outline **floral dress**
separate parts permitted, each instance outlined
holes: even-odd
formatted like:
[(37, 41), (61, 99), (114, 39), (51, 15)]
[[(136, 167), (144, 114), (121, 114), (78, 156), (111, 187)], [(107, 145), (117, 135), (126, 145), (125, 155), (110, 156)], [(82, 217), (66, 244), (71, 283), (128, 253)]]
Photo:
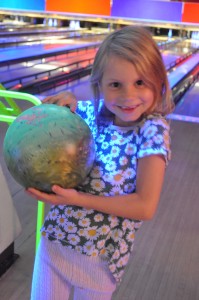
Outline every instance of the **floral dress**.
[[(159, 115), (150, 115), (132, 127), (120, 127), (113, 125), (111, 120), (101, 118), (97, 129), (96, 126), (94, 108), (91, 101), (83, 101), (78, 104), (77, 113), (83, 117), (93, 132), (96, 144), (96, 157), (93, 168), (85, 181), (77, 189), (91, 194), (108, 196), (123, 195), (135, 192), (136, 184), (137, 160), (145, 156), (160, 154), (164, 156), (167, 163), (170, 158), (170, 149), (169, 126), (166, 120)], [(45, 220), (42, 230), (42, 235), (46, 237), (51, 241), (58, 242), (64, 246), (86, 255), (95, 257), (100, 256), (108, 261), (109, 269), (118, 283), (120, 281), (132, 251), (134, 243), (135, 233), (142, 224), (142, 220), (132, 220), (103, 213), (90, 209), (68, 205), (52, 206)]]

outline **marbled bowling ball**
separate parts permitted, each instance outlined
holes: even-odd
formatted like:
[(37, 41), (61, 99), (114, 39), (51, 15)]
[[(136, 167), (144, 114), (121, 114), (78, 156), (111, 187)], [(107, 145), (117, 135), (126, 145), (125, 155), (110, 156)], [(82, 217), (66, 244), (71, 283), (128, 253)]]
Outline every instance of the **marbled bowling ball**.
[(54, 183), (65, 188), (73, 188), (82, 183), (90, 171), (92, 167), (95, 155), (95, 150), (94, 141), (90, 129), (84, 120), (78, 115), (71, 112), (69, 108), (65, 107), (61, 107), (53, 104), (42, 104), (28, 109), (18, 116), (9, 127), (6, 133), (3, 146), (3, 154), (8, 170), (17, 182), (26, 188), (31, 187), (47, 192), (51, 192), (51, 188)]

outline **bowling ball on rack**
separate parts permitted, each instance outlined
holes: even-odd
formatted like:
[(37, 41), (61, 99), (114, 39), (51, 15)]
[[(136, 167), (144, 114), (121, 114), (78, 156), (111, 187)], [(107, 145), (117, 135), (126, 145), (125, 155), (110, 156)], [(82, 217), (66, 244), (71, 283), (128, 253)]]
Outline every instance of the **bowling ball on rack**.
[(39, 190), (47, 192), (51, 192), (52, 185), (56, 184), (66, 188), (73, 188), (82, 183), (90, 171), (92, 167), (95, 156), (95, 149), (93, 137), (90, 128), (80, 116), (71, 112), (69, 108), (58, 106), (54, 104), (42, 104), (30, 108), (20, 114), (9, 127), (4, 138), (3, 149), (3, 154), (8, 170), (17, 182), (26, 188), (33, 187)]

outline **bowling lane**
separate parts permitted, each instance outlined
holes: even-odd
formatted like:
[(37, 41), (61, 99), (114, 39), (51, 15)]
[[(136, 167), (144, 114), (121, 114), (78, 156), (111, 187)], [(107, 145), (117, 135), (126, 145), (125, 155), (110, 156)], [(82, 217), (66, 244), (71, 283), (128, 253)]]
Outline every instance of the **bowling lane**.
[(78, 62), (82, 61), (82, 63), (79, 63), (78, 66), (84, 66), (90, 62), (94, 58), (96, 51), (95, 49), (90, 49), (86, 50), (80, 50), (77, 52), (73, 52), (66, 55), (61, 55), (56, 57), (52, 57), (40, 60), (26, 62), (19, 64), (12, 69), (8, 72), (3, 72), (5, 71), (0, 72), (0, 76), (2, 84), (7, 88), (12, 88), (18, 84), (24, 84), (37, 78), (47, 78), (45, 77), (53, 74), (53, 75), (63, 72), (67, 73), (73, 69), (77, 68), (77, 61)]
[(171, 68), (171, 67), (175, 66), (176, 63), (179, 63), (184, 59), (196, 51), (199, 47), (199, 41), (197, 40), (183, 40), (169, 45), (169, 43), (167, 49), (163, 50), (162, 49), (162, 54), (165, 65), (167, 69)]
[[(81, 37), (73, 39), (70, 38), (66, 39), (61, 39), (57, 40), (53, 37), (50, 39), (44, 40), (43, 44), (37, 45), (33, 44), (27, 48), (27, 46), (20, 46), (14, 49), (12, 48), (5, 48), (0, 51), (0, 82), (8, 89), (13, 88), (15, 85), (21, 83), (19, 79), (30, 75), (35, 76), (31, 79), (34, 79), (38, 73), (44, 72), (45, 70), (48, 71), (60, 72), (62, 70), (55, 70), (57, 69), (71, 63), (72, 62), (80, 60), (93, 58), (95, 54), (95, 51), (85, 50), (83, 52), (81, 48), (89, 47), (94, 48), (98, 46), (101, 41), (104, 37), (106, 31), (98, 30), (94, 30), (92, 33), (83, 35)], [(24, 58), (24, 62), (20, 62), (16, 64), (12, 65), (12, 60), (21, 59), (19, 58)], [(10, 62), (9, 69), (6, 65), (1, 66), (1, 61), (3, 64), (7, 61)], [(66, 54), (67, 52), (71, 52), (73, 51), (77, 52), (74, 54)], [(84, 52), (88, 54), (89, 53), (94, 52), (90, 56), (86, 55), (86, 58)], [(69, 72), (72, 67), (68, 68), (63, 71)], [(13, 78), (13, 83), (5, 83), (8, 81), (12, 80)], [(50, 76), (48, 74), (40, 76)], [(31, 80), (29, 79), (24, 79), (23, 81)], [(74, 57), (71, 62), (71, 56)], [(49, 57), (43, 57), (47, 55)]]
[(61, 31), (44, 30), (36, 32), (34, 31), (31, 35), (31, 32), (27, 32), (29, 33), (23, 35), (20, 31), (20, 35), (14, 34), (15, 35), (12, 34), (5, 36), (5, 34), (1, 35), (1, 31), (0, 34), (0, 51), (3, 51), (4, 48), (17, 48), (23, 46), (23, 49), (33, 46), (37, 44), (56, 44), (56, 43), (60, 44), (64, 44), (66, 39), (73, 39), (86, 40), (89, 36), (89, 41), (95, 41), (99, 35), (105, 36), (106, 32), (106, 30), (104, 30), (100, 29), (91, 31), (87, 29), (83, 29), (79, 30), (75, 30), (65, 29)]
[(169, 76), (169, 82), (172, 89), (181, 79), (182, 79), (196, 66), (199, 64), (199, 53), (195, 54), (181, 65), (170, 73)]
[(84, 45), (86, 45), (91, 46), (96, 44), (98, 42), (89, 42), (84, 40), (80, 41), (75, 41), (71, 40), (69, 41), (65, 41), (62, 43), (58, 43), (42, 45), (35, 45), (26, 51), (25, 52), (23, 48), (19, 47), (16, 49), (6, 49), (0, 52), (0, 65), (9, 61), (11, 62), (10, 64), (16, 60), (19, 59), (24, 58), (32, 60), (34, 56), (36, 60), (36, 56), (39, 57), (42, 55), (48, 54), (53, 56), (55, 54), (55, 50), (61, 52), (59, 53), (64, 53), (64, 51), (76, 49), (80, 48)]
[(169, 117), (170, 119), (184, 121), (196, 123), (199, 123), (199, 80), (186, 92), (178, 103), (174, 111)]

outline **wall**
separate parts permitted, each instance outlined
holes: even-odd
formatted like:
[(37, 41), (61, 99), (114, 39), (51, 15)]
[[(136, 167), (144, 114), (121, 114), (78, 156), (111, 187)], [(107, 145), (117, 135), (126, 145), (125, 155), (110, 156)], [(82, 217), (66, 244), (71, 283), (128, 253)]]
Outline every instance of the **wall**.
[(0, 0), (0, 8), (15, 9), (32, 10), (39, 10), (44, 11), (45, 9), (45, 0), (32, 0), (34, 1), (26, 0)]
[(109, 16), (111, 8), (110, 7), (110, 0), (70, 0), (72, 1), (62, 0), (57, 1), (55, 0), (46, 0), (46, 10), (49, 11), (56, 11), (72, 13), (90, 14), (94, 14), (103, 15)]

